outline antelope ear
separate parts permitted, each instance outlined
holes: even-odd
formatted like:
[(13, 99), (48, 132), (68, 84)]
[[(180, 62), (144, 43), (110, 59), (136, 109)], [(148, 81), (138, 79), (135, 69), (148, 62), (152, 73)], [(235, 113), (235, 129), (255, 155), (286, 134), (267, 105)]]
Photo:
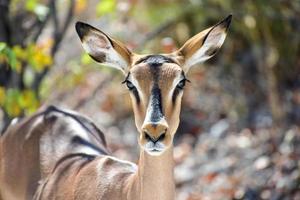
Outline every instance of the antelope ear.
[(203, 62), (208, 59), (214, 56), (222, 45), (226, 37), (227, 30), (229, 26), (231, 21), (232, 15), (229, 16), (215, 25), (201, 32), (194, 36), (190, 39), (176, 52), (178, 56), (182, 57), (183, 61), (183, 69), (186, 73), (190, 68), (190, 67), (198, 63)]
[(126, 73), (131, 63), (131, 59), (132, 53), (120, 42), (111, 38), (107, 35), (101, 31), (92, 26), (82, 22), (77, 22), (75, 26), (77, 33), (80, 38), (82, 45), (84, 49), (92, 58), (98, 62), (118, 69)]

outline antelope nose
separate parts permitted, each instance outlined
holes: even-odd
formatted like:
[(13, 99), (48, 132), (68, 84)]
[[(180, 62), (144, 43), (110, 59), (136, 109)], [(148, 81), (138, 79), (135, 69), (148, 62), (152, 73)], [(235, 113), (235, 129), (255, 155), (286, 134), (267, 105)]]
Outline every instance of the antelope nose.
[(167, 132), (168, 126), (166, 124), (162, 123), (148, 123), (144, 125), (143, 124), (142, 131), (143, 129), (144, 138), (148, 141), (153, 141), (151, 142), (155, 143), (159, 141), (163, 141), (165, 138)]

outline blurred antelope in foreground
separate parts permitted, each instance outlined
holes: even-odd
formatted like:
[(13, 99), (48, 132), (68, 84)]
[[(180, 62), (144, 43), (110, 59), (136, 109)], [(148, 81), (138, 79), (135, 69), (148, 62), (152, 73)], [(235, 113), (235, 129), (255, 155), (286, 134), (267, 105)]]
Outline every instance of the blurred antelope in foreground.
[(91, 26), (81, 22), (76, 22), (76, 30), (82, 42), (83, 47), (92, 58), (98, 62), (121, 70), (126, 77), (123, 83), (128, 87), (132, 102), (136, 126), (139, 132), (138, 142), (140, 147), (140, 158), (138, 164), (120, 160), (109, 155), (104, 136), (92, 121), (76, 113), (51, 106), (29, 118), (12, 124), (1, 138), (0, 143), (0, 200), (22, 200), (26, 199), (45, 200), (86, 200), (173, 200), (175, 196), (175, 187), (173, 173), (173, 138), (178, 126), (182, 95), (184, 87), (187, 81), (186, 75), (191, 66), (204, 61), (212, 57), (222, 45), (225, 39), (227, 30), (231, 21), (230, 15), (226, 19), (192, 37), (178, 50), (170, 54), (148, 55), (140, 55), (130, 52), (123, 44)]

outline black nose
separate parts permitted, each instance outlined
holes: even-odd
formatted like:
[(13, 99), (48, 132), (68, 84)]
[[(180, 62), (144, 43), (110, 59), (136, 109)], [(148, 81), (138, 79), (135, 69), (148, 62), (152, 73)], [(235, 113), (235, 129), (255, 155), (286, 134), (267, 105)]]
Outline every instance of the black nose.
[(165, 132), (163, 133), (158, 137), (153, 137), (146, 132), (144, 132), (145, 136), (145, 139), (148, 141), (153, 141), (151, 142), (155, 143), (159, 141), (163, 141), (165, 139), (166, 133)]

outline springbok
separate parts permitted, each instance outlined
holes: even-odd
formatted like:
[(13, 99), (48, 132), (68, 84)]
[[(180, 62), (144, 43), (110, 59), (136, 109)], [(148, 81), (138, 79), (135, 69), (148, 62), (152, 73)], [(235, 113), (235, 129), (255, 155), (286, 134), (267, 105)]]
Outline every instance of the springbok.
[(71, 111), (66, 111), (52, 106), (41, 112), (20, 122), (11, 125), (0, 141), (0, 199), (7, 200), (21, 200), (25, 199), (46, 200), (54, 199), (59, 200), (78, 199), (101, 200), (172, 200), (176, 197), (173, 170), (173, 139), (178, 126), (183, 90), (187, 80), (186, 75), (191, 66), (211, 58), (223, 44), (231, 19), (231, 15), (225, 19), (213, 26), (199, 33), (190, 39), (178, 50), (170, 54), (148, 55), (140, 55), (133, 53), (120, 42), (110, 37), (101, 31), (87, 24), (80, 22), (76, 22), (76, 30), (82, 42), (83, 47), (90, 56), (98, 62), (121, 70), (126, 77), (124, 81), (131, 96), (136, 126), (139, 133), (138, 141), (140, 148), (140, 157), (138, 165), (110, 156), (103, 134), (89, 119)]

